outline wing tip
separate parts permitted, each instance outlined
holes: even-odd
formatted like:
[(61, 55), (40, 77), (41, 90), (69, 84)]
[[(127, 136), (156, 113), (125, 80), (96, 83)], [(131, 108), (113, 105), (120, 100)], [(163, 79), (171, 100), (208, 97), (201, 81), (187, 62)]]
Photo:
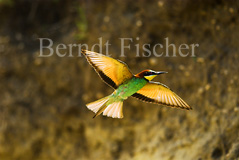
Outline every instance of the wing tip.
[(180, 104), (174, 105), (170, 104), (157, 101), (153, 99), (147, 97), (139, 93), (135, 93), (135, 94), (131, 96), (137, 98), (137, 99), (147, 103), (151, 103), (154, 104), (163, 105), (174, 108), (183, 109), (189, 110), (193, 110), (193, 108), (187, 104), (187, 103), (183, 101), (183, 103), (178, 103)]
[(98, 53), (94, 51), (92, 51), (85, 49), (81, 49), (81, 53), (85, 55), (89, 55), (92, 54), (99, 56), (99, 55), (104, 56), (106, 56), (101, 53)]
[(194, 109), (190, 106), (188, 106), (187, 110), (192, 110)]
[(184, 109), (185, 111), (185, 109), (189, 111), (189, 110), (193, 110), (193, 108), (192, 107), (188, 105), (187, 106), (183, 106), (179, 105), (181, 106), (177, 105), (173, 105), (162, 103), (160, 104), (165, 105), (173, 108)]
[(85, 49), (81, 49), (81, 53), (86, 56), (89, 56), (91, 54), (100, 54), (93, 51), (90, 51)]
[(85, 55), (87, 50), (83, 49), (81, 49), (81, 53)]
[(177, 108), (184, 109), (189, 110), (187, 111), (193, 110), (192, 107), (189, 106), (185, 107), (179, 107)]

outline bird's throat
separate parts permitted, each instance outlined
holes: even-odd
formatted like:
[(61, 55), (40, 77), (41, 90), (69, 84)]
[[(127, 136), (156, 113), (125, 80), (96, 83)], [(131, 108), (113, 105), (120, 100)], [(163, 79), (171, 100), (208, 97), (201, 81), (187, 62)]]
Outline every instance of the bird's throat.
[(147, 76), (144, 76), (144, 78), (150, 81), (156, 77), (158, 75), (151, 75)]

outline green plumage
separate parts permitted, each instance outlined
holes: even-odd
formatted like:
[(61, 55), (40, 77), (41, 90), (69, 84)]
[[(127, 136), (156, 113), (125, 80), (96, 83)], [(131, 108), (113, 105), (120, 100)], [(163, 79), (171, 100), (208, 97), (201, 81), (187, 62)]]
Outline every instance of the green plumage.
[(107, 102), (107, 106), (108, 105), (114, 102), (121, 101), (122, 101), (126, 99), (135, 93), (147, 84), (149, 82), (145, 79), (143, 78), (131, 77), (133, 78), (129, 80), (119, 86), (114, 93), (110, 96), (110, 100)]

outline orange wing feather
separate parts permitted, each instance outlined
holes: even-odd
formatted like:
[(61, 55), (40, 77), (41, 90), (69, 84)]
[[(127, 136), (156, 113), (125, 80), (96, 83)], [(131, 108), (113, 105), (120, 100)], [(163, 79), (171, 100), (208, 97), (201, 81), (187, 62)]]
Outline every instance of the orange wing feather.
[(176, 94), (172, 91), (166, 86), (160, 83), (156, 82), (151, 82), (150, 80), (150, 82), (145, 85), (145, 86), (132, 96), (139, 99), (144, 101), (147, 102), (161, 104), (167, 105), (173, 107), (185, 109), (193, 109)]
[(84, 50), (82, 50), (82, 52), (85, 56), (88, 61), (92, 66), (105, 83), (114, 88), (115, 89), (117, 89), (119, 85), (126, 81), (127, 80), (132, 78), (133, 76), (128, 67), (124, 62), (105, 56), (105, 55), (90, 51)]

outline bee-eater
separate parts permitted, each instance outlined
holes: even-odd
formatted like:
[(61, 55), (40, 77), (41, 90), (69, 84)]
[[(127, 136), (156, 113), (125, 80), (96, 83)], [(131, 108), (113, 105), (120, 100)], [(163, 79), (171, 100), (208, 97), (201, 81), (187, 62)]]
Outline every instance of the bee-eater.
[(135, 75), (132, 74), (127, 65), (123, 62), (95, 52), (84, 50), (82, 50), (82, 53), (98, 74), (104, 82), (113, 88), (114, 92), (110, 95), (94, 102), (89, 103), (85, 106), (89, 109), (96, 113), (93, 118), (99, 115), (103, 112), (103, 115), (114, 118), (123, 118), (123, 101), (131, 96), (139, 99), (146, 102), (167, 105), (173, 107), (185, 109), (192, 109), (191, 107), (165, 85), (161, 83), (150, 81), (155, 77), (160, 74), (166, 73), (168, 72), (161, 71), (157, 72), (149, 69), (141, 71), (141, 72)]

